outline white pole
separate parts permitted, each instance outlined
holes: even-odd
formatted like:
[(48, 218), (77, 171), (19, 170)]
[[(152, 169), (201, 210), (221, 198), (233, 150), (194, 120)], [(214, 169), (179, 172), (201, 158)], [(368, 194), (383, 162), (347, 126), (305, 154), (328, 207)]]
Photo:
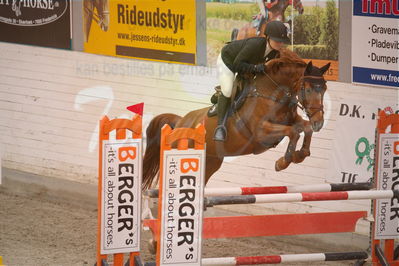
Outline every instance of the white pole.
[(292, 36), (291, 40), (292, 50), (294, 50), (294, 46), (293, 48), (294, 42), (294, 14), (293, 16), (294, 12), (294, 4), (293, 6), (294, 0), (292, 0), (291, 5), (291, 16), (292, 20), (291, 18), (292, 23), (291, 32), (291, 38)]

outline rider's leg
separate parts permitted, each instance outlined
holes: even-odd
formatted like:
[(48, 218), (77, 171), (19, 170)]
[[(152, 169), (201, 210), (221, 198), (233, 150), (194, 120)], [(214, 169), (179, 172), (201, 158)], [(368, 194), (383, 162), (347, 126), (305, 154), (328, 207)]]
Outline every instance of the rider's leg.
[(265, 23), (266, 19), (263, 15), (262, 15), (258, 25), (257, 28), (256, 34), (258, 37), (261, 33), (261, 29), (263, 24)]
[(225, 141), (227, 134), (226, 126), (227, 116), (227, 111), (231, 101), (230, 99), (232, 91), (233, 83), (235, 75), (230, 69), (226, 66), (221, 58), (220, 54), (217, 60), (217, 67), (219, 76), (219, 80), (221, 88), (221, 93), (218, 99), (217, 111), (218, 119), (218, 125), (215, 130), (214, 135), (214, 141)]
[(261, 15), (264, 17), (266, 17), (266, 8), (264, 0), (257, 0), (257, 1)]
[(267, 19), (265, 19), (267, 15), (267, 9), (264, 0), (257, 0), (258, 5), (260, 10), (261, 16), (261, 18), (257, 27), (256, 35), (259, 36), (261, 32), (260, 33), (262, 25), (265, 21)]

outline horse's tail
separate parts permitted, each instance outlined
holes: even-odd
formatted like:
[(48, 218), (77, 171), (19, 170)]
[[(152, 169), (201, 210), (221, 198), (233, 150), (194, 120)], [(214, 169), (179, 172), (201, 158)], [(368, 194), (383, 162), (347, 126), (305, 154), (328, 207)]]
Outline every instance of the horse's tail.
[(145, 153), (143, 161), (143, 174), (142, 189), (145, 190), (150, 188), (153, 181), (159, 170), (160, 158), (160, 142), (161, 128), (166, 124), (174, 128), (176, 124), (181, 118), (180, 116), (170, 113), (159, 115), (153, 118), (149, 124), (146, 131), (146, 139), (147, 141)]

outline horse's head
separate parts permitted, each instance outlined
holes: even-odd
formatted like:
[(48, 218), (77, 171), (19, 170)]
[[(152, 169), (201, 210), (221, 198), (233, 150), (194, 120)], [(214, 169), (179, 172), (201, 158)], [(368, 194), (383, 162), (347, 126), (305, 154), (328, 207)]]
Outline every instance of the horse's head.
[(304, 10), (304, 8), (302, 4), (301, 0), (293, 0), (293, 5), (294, 9), (298, 11), (299, 14), (303, 14)]
[(280, 13), (284, 13), (286, 9), (289, 5), (293, 5), (293, 7), (299, 14), (303, 14), (304, 10), (301, 0), (278, 0), (278, 2), (273, 5), (272, 3), (270, 10), (275, 12), (280, 11)]
[(323, 76), (325, 72), (329, 69), (330, 63), (320, 68), (313, 66), (311, 60), (307, 65), (303, 77), (299, 83), (298, 94), (298, 100), (303, 107), (311, 123), (313, 131), (317, 132), (323, 127), (324, 121), (324, 115), (323, 102), (324, 94), (327, 88), (326, 81)]

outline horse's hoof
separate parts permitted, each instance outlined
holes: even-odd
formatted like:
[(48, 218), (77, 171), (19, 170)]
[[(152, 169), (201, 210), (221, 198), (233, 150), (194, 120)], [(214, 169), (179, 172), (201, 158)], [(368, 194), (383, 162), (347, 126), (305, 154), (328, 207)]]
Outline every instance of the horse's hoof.
[(148, 248), (149, 252), (153, 255), (155, 255), (157, 251), (157, 243), (154, 239), (150, 239), (148, 243)]
[(304, 150), (300, 149), (302, 150), (296, 151), (293, 153), (293, 157), (292, 161), (295, 163), (299, 163), (303, 162), (306, 157), (310, 156), (310, 151), (308, 150)]
[(300, 163), (303, 162), (306, 156), (305, 156), (303, 152), (299, 151), (296, 151), (293, 153), (292, 162), (298, 164), (296, 163)]
[(290, 163), (286, 161), (284, 157), (281, 157), (280, 159), (276, 161), (275, 165), (275, 169), (276, 171), (280, 171), (286, 169)]

